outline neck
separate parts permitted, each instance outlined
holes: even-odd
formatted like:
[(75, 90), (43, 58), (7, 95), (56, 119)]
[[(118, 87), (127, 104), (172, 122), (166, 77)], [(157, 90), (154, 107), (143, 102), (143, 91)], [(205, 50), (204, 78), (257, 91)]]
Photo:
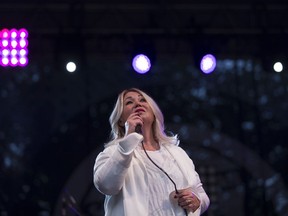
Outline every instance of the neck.
[(144, 138), (143, 143), (146, 150), (155, 151), (155, 150), (159, 150), (160, 148), (160, 147), (159, 143), (155, 140), (153, 136), (148, 136), (150, 137), (144, 136)]
[(142, 134), (144, 138), (143, 141), (144, 146), (146, 150), (155, 151), (155, 150), (159, 150), (160, 148), (160, 146), (158, 142), (154, 137), (152, 128), (150, 125), (148, 128), (144, 128), (143, 133), (144, 134)]

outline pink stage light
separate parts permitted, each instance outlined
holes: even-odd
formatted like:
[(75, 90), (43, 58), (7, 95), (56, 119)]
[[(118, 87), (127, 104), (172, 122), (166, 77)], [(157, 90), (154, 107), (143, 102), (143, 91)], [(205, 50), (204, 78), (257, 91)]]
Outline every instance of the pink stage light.
[(18, 30), (14, 28), (10, 30), (6, 29), (2, 29), (0, 32), (0, 65), (5, 66), (10, 66), (14, 67), (16, 66), (20, 66), (22, 67), (27, 65), (28, 63), (28, 57), (27, 59), (28, 51), (28, 39), (27, 41), (28, 36), (28, 32), (27, 30), (23, 28)]
[(3, 29), (1, 32), (0, 37), (1, 35), (1, 38), (5, 39), (9, 38), (9, 30), (7, 29)]
[(1, 65), (6, 66), (8, 66), (9, 62), (9, 59), (6, 57), (5, 57), (1, 59)]
[(9, 44), (8, 40), (7, 39), (3, 39), (1, 42), (2, 47), (4, 48), (8, 46)]

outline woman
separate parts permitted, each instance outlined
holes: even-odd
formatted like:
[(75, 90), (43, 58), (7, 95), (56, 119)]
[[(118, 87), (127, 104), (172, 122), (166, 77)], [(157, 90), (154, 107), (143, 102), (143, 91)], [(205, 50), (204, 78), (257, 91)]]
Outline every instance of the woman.
[(122, 91), (119, 95), (116, 104), (109, 120), (112, 128), (111, 134), (112, 140), (105, 147), (104, 151), (97, 156), (94, 167), (94, 184), (99, 191), (105, 195), (104, 207), (106, 216), (142, 216), (161, 215), (166, 216), (179, 215), (200, 215), (208, 208), (210, 201), (202, 186), (202, 184), (192, 161), (182, 148), (178, 146), (179, 142), (177, 136), (167, 136), (164, 131), (164, 118), (158, 106), (152, 98), (142, 91), (135, 88)]

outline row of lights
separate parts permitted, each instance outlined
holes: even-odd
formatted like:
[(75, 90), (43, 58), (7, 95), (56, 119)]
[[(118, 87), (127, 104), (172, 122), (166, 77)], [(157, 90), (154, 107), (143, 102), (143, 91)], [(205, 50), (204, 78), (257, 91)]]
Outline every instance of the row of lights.
[(18, 30), (16, 29), (2, 29), (0, 32), (0, 65), (5, 66), (26, 66), (28, 63), (28, 57), (27, 59), (28, 51), (28, 31), (23, 28)]
[[(26, 66), (28, 63), (28, 57), (27, 59), (28, 51), (28, 31), (23, 28), (18, 30), (14, 28), (10, 30), (6, 29), (2, 29), (0, 32), (0, 65), (5, 66)], [(140, 74), (144, 74), (150, 71), (151, 67), (151, 62), (148, 56), (143, 54), (138, 54), (133, 58), (132, 62), (132, 66), (135, 71)], [(216, 58), (211, 54), (207, 54), (201, 59), (200, 66), (201, 71), (206, 74), (212, 73), (216, 67)], [(283, 64), (280, 62), (276, 62), (273, 67), (275, 72), (281, 72), (283, 69)], [(72, 62), (67, 64), (66, 69), (70, 72), (74, 72), (76, 69), (76, 64)]]
[[(151, 62), (148, 56), (144, 54), (138, 54), (133, 58), (132, 62), (132, 66), (135, 72), (136, 72), (140, 74), (145, 74), (149, 72), (152, 66)], [(211, 54), (207, 54), (202, 57), (199, 67), (204, 74), (208, 74), (213, 72), (216, 68), (217, 62), (216, 57)], [(73, 72), (75, 71), (77, 66), (74, 62), (69, 62), (66, 66), (67, 71), (69, 72)], [(273, 66), (274, 71), (277, 72), (282, 72), (283, 70), (283, 64), (280, 62), (276, 62)]]
[[(135, 71), (140, 74), (143, 74), (148, 73), (151, 67), (151, 62), (147, 55), (141, 54), (139, 54), (135, 56), (132, 61), (132, 66)], [(200, 68), (203, 73), (208, 74), (214, 71), (216, 67), (216, 59), (212, 54), (208, 54), (202, 57), (200, 64)]]
[[(151, 68), (151, 62), (148, 56), (147, 56), (143, 54), (139, 54), (134, 57), (132, 63), (133, 70), (140, 74), (144, 74), (148, 72)], [(199, 69), (205, 74), (209, 74), (216, 70), (217, 61), (215, 56), (211, 54), (207, 54), (203, 56), (200, 62)], [(273, 64), (273, 68), (275, 72), (282, 72), (284, 67), (283, 68), (283, 64), (280, 62), (276, 62)]]
[[(139, 73), (140, 74), (145, 74), (149, 72), (151, 68), (152, 65), (150, 60), (148, 56), (143, 54), (139, 54), (135, 56), (132, 61), (132, 66), (135, 72)], [(213, 55), (209, 54), (206, 54), (202, 59), (200, 64), (200, 68), (202, 72), (207, 74), (212, 72), (215, 70), (216, 66), (216, 59)], [(68, 62), (66, 66), (66, 70), (69, 72), (73, 72), (75, 71), (77, 67), (75, 63), (73, 62)]]

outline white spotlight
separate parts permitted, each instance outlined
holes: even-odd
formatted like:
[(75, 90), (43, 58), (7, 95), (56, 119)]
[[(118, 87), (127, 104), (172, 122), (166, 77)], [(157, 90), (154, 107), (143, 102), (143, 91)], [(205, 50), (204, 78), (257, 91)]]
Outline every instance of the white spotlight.
[(276, 62), (273, 66), (274, 71), (277, 72), (282, 72), (283, 68), (283, 66), (281, 62)]
[(67, 62), (66, 69), (67, 71), (73, 73), (71, 72), (75, 72), (76, 68), (76, 64), (73, 62), (69, 62), (68, 64)]

